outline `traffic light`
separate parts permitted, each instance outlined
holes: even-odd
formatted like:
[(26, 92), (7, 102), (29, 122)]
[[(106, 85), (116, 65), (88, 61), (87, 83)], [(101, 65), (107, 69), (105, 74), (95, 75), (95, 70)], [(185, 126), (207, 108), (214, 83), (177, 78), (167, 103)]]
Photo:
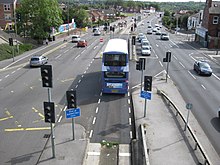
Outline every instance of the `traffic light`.
[(42, 85), (44, 87), (52, 88), (52, 66), (50, 65), (42, 65), (41, 68)]
[(167, 51), (169, 52), (166, 52), (166, 56), (167, 62), (171, 62), (171, 52)]
[(136, 70), (141, 70), (141, 66), (140, 61), (136, 61)]
[(113, 27), (111, 25), (110, 27), (110, 31), (113, 31)]
[(16, 19), (17, 21), (21, 21), (21, 14), (20, 13), (16, 13)]
[(132, 45), (135, 45), (136, 43), (135, 44), (136, 40), (136, 36), (132, 36)]
[(147, 91), (151, 91), (152, 89), (152, 76), (145, 76), (144, 79), (144, 90)]
[(73, 108), (77, 108), (76, 97), (76, 91), (74, 90), (70, 91), (66, 91), (67, 103), (67, 108), (69, 109)]
[(46, 122), (53, 123), (55, 123), (55, 114), (54, 103), (52, 102), (43, 102), (44, 108), (45, 123)]
[(146, 61), (145, 63), (146, 59), (144, 58), (139, 58), (139, 59), (141, 66), (141, 70), (145, 70), (145, 65)]
[(9, 46), (13, 46), (13, 38), (9, 38)]

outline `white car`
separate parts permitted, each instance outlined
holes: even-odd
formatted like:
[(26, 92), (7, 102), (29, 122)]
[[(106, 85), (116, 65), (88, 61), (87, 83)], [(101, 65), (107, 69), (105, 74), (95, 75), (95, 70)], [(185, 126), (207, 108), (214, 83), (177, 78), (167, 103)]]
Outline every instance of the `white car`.
[(72, 41), (73, 43), (77, 43), (80, 39), (80, 36), (78, 35), (72, 35)]
[(101, 34), (100, 30), (96, 30), (94, 33), (94, 36), (98, 36), (101, 35)]
[(141, 54), (144, 56), (145, 55), (150, 56), (151, 54), (151, 48), (148, 46), (142, 46), (141, 50)]
[(161, 33), (161, 37), (160, 35), (161, 40), (169, 40), (169, 35), (166, 33)]
[(39, 55), (35, 55), (31, 57), (30, 62), (30, 67), (35, 67), (43, 65), (47, 63), (48, 62), (48, 58), (44, 56)]
[(150, 43), (147, 39), (143, 39), (141, 42), (141, 47), (146, 47), (147, 46), (151, 49)]

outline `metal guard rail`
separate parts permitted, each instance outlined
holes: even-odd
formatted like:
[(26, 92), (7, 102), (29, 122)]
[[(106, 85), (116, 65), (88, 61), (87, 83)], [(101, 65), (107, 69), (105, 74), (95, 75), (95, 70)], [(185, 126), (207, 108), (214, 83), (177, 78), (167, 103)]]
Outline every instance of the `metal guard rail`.
[[(204, 165), (209, 164), (207, 165), (211, 165), (211, 163), (210, 159), (206, 154), (201, 144), (196, 136), (189, 125), (187, 123), (187, 128), (195, 142), (195, 145), (194, 150), (198, 149), (196, 148), (198, 147), (203, 156), (204, 160), (205, 160)], [(165, 99), (166, 98), (176, 111), (176, 117), (179, 114), (184, 123), (186, 124), (186, 121), (182, 114), (178, 109), (177, 107), (171, 100), (163, 91), (159, 90), (158, 91), (157, 93), (162, 95)]]

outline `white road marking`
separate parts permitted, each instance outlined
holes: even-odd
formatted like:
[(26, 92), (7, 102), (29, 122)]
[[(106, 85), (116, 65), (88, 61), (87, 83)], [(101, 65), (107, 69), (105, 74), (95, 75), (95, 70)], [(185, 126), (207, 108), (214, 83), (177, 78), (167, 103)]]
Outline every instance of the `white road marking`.
[(96, 111), (96, 115), (98, 113), (99, 109), (97, 106)]
[(75, 88), (78, 88), (78, 86), (77, 84)]
[(101, 100), (100, 98), (98, 101), (98, 105), (101, 101)]
[(132, 131), (130, 131), (130, 138), (132, 139), (133, 138), (132, 133)]
[(5, 78), (9, 77), (9, 75), (6, 75)]
[(129, 125), (131, 125), (131, 118), (129, 118)]
[(61, 115), (58, 121), (59, 123), (61, 121), (62, 117)]
[(174, 54), (173, 56), (177, 61), (177, 58)]
[(163, 66), (163, 65), (161, 61), (159, 61), (159, 63), (161, 66), (162, 68)]
[(129, 98), (128, 100), (128, 104), (130, 105), (130, 101), (131, 102)]
[(87, 71), (84, 71), (84, 73), (85, 75)]
[(79, 84), (81, 82), (81, 78), (78, 82)]
[(193, 75), (192, 74), (189, 70), (188, 73), (195, 79), (197, 78)]
[(61, 56), (63, 55), (61, 54), (59, 55), (54, 59), (57, 59)]
[(129, 110), (129, 115), (131, 112), (131, 108), (129, 106), (128, 112)]
[(75, 57), (75, 60), (79, 57), (81, 56), (79, 55)]
[(70, 50), (67, 50), (63, 52), (64, 54)]
[(93, 133), (93, 130), (91, 130), (90, 133), (89, 138), (91, 138)]
[(205, 86), (201, 84), (202, 88), (205, 89), (207, 88)]
[(12, 74), (16, 72), (17, 71), (13, 71)]
[(180, 61), (179, 63), (184, 69), (185, 67)]
[(220, 78), (218, 76), (213, 73), (212, 75), (217, 79), (220, 80)]
[(128, 98), (130, 96), (130, 92), (128, 92)]
[(94, 116), (92, 124), (94, 125), (96, 120), (96, 116), (95, 118)]

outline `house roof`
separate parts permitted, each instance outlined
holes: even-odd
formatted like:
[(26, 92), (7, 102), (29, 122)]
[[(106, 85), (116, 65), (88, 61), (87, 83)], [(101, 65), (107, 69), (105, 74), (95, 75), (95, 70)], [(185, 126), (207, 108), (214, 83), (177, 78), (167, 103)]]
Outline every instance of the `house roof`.
[(220, 2), (218, 1), (214, 1), (213, 0), (212, 5), (209, 9), (209, 13), (212, 14), (220, 14)]

